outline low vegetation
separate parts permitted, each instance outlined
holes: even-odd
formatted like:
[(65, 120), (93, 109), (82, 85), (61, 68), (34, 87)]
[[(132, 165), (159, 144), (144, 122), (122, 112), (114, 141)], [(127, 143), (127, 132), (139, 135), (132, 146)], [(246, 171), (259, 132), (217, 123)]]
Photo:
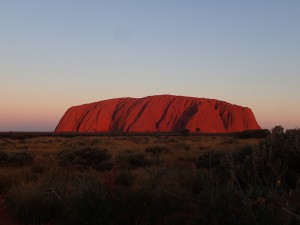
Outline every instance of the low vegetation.
[(78, 166), (89, 167), (96, 170), (100, 170), (111, 169), (106, 167), (108, 165), (107, 162), (111, 157), (111, 156), (106, 149), (93, 148), (86, 146), (82, 147), (73, 148), (65, 150), (64, 150), (58, 153), (58, 159), (59, 161), (61, 166)]
[(28, 224), (93, 225), (103, 224), (110, 225), (118, 224), (161, 225), (192, 225), (196, 224), (231, 225), (269, 224), (288, 225), (300, 224), (300, 129), (284, 131), (283, 127), (277, 126), (269, 132), (264, 131), (264, 136), (260, 133), (252, 133), (229, 136), (184, 135), (180, 136), (76, 136), (72, 137), (42, 136), (27, 138), (3, 137), (0, 141), (0, 194), (5, 200), (11, 214), (19, 223)]

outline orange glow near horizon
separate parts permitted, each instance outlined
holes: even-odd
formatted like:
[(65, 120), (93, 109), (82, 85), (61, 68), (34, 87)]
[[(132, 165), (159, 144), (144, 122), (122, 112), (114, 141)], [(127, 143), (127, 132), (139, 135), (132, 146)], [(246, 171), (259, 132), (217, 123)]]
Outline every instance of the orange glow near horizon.
[[(65, 106), (60, 102), (42, 102), (36, 106), (34, 101), (31, 104), (29, 100), (27, 103), (21, 104), (14, 104), (6, 105), (6, 107), (3, 107), (0, 113), (0, 131), (53, 131), (57, 125), (59, 121), (65, 112), (71, 105)], [(265, 129), (270, 129), (277, 125), (281, 125), (287, 129), (291, 129), (299, 127), (300, 121), (296, 110), (290, 112), (282, 110), (272, 111), (266, 106), (263, 108), (254, 108), (250, 106), (260, 126)], [(76, 103), (72, 105), (78, 105), (82, 103)], [(85, 102), (86, 103), (91, 103), (89, 101)]]

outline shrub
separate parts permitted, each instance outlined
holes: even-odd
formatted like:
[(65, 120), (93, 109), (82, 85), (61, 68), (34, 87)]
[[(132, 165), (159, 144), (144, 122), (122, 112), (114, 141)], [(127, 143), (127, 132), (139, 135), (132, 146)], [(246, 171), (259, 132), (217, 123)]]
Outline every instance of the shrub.
[(279, 126), (276, 126), (273, 128), (271, 130), (272, 135), (280, 135), (284, 134), (284, 128), (282, 126), (278, 125)]
[(83, 178), (77, 179), (73, 189), (69, 194), (67, 200), (67, 210), (65, 216), (66, 224), (86, 225), (87, 224), (91, 225), (102, 224), (113, 224), (113, 202), (107, 190), (103, 186), (101, 181), (96, 177), (84, 176)]
[(81, 166), (90, 167), (94, 169), (100, 170), (104, 168), (107, 168), (102, 164), (111, 158), (111, 156), (107, 151), (106, 149), (93, 148), (91, 147), (86, 146), (84, 147), (78, 147), (75, 149), (64, 150), (58, 154), (58, 158), (60, 162), (61, 165), (66, 166), (73, 166), (77, 165)]
[(23, 151), (19, 152), (11, 153), (8, 155), (9, 159), (9, 163), (15, 166), (20, 166), (27, 165), (31, 163), (33, 159), (33, 157), (30, 153)]
[(32, 162), (33, 158), (33, 156), (29, 153), (25, 151), (21, 151), (19, 152), (14, 152), (8, 153), (0, 152), (0, 165), (5, 166), (21, 166), (28, 165)]
[(273, 129), (271, 135), (256, 146), (249, 146), (236, 151), (233, 155), (233, 160), (235, 164), (235, 172), (239, 175), (241, 183), (249, 183), (253, 185), (262, 184), (267, 187), (274, 189), (278, 181), (285, 184), (288, 187), (296, 187), (300, 180), (300, 169), (298, 165), (300, 160), (300, 130), (291, 130), (284, 133), (282, 127), (279, 126)]
[(15, 203), (10, 207), (14, 207), (13, 214), (22, 222), (26, 224), (32, 223), (37, 224), (41, 224), (45, 222), (49, 222), (53, 219), (57, 219), (61, 213), (62, 204), (59, 201), (51, 191), (52, 190), (41, 189), (37, 187), (29, 187), (27, 184), (25, 187), (21, 187), (15, 188), (10, 191), (14, 193), (9, 193), (9, 198)]
[(18, 186), (21, 183), (25, 183), (33, 181), (37, 179), (37, 178), (36, 174), (33, 173), (29, 167), (18, 167), (14, 168), (8, 167), (3, 167), (1, 168), (0, 169), (0, 193), (5, 193), (9, 190), (13, 188), (14, 186)]
[(1, 165), (5, 164), (8, 160), (8, 155), (5, 153), (1, 151), (0, 152), (0, 165)]
[(94, 168), (101, 171), (107, 170), (111, 170), (114, 166), (114, 163), (111, 161), (107, 161), (97, 164), (96, 168), (95, 166)]
[(153, 146), (149, 146), (145, 148), (145, 152), (150, 155), (150, 156), (159, 158), (162, 154), (162, 153), (167, 151), (167, 148), (163, 146), (155, 145)]
[(116, 174), (115, 180), (115, 184), (120, 185), (128, 186), (132, 185), (134, 178), (133, 174), (132, 173), (129, 169), (120, 169), (122, 170), (118, 170)]
[(67, 185), (68, 181), (67, 176), (61, 171), (55, 171), (52, 173), (50, 173), (43, 177), (35, 181), (24, 183), (20, 183), (8, 191), (7, 195), (9, 206), (13, 215), (17, 218), (24, 224), (43, 224), (49, 222), (56, 221), (62, 218), (64, 211), (64, 202), (63, 197), (68, 191)]
[(191, 146), (188, 144), (184, 142), (180, 142), (176, 144), (176, 148), (180, 150), (184, 150), (187, 151), (191, 149)]
[[(87, 224), (91, 225), (102, 224), (110, 225), (117, 224), (129, 225), (134, 224), (144, 224), (153, 225), (158, 224), (167, 225), (176, 224), (175, 219), (171, 221), (164, 221), (172, 215), (175, 215), (179, 210), (183, 209), (185, 205), (183, 201), (163, 192), (156, 188), (144, 189), (143, 188), (137, 189), (122, 189), (110, 190), (110, 192), (103, 186), (100, 180), (87, 177), (78, 181), (74, 189), (70, 194), (69, 199), (67, 202), (68, 212), (66, 216), (68, 220), (67, 224), (85, 225)], [(128, 173), (121, 173), (127, 177)], [(121, 181), (126, 183), (128, 179)]]
[(224, 164), (226, 164), (226, 157), (224, 153), (215, 151), (211, 151), (200, 156), (197, 160), (195, 166), (200, 169), (202, 168), (205, 169), (212, 169), (218, 167), (219, 167)]
[(146, 159), (145, 154), (141, 153), (134, 152), (130, 151), (125, 151), (121, 153), (116, 157), (116, 161), (119, 166), (127, 168), (132, 168), (143, 167), (147, 165), (148, 163), (148, 161)]

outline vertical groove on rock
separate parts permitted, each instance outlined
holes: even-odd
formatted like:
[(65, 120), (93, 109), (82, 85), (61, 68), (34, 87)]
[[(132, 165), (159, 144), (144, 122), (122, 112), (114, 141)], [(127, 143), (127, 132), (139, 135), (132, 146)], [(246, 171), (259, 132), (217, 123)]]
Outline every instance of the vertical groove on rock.
[(164, 120), (170, 107), (172, 104), (176, 99), (177, 98), (173, 98), (168, 104), (167, 106), (163, 111), (163, 113), (159, 121), (157, 122), (156, 123), (156, 129), (160, 129), (159, 128), (160, 123)]

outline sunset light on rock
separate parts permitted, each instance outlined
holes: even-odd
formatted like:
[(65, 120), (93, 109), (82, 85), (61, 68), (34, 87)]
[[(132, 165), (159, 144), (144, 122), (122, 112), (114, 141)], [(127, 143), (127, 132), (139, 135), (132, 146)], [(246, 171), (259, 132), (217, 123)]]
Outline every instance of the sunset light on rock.
[(257, 123), (251, 109), (212, 99), (166, 95), (159, 95), (140, 98), (118, 98), (72, 107), (67, 111), (56, 128), (54, 132), (180, 132), (185, 129), (187, 129), (192, 132), (196, 132), (197, 127), (201, 132), (208, 133), (227, 133), (240, 131), (261, 129)]

